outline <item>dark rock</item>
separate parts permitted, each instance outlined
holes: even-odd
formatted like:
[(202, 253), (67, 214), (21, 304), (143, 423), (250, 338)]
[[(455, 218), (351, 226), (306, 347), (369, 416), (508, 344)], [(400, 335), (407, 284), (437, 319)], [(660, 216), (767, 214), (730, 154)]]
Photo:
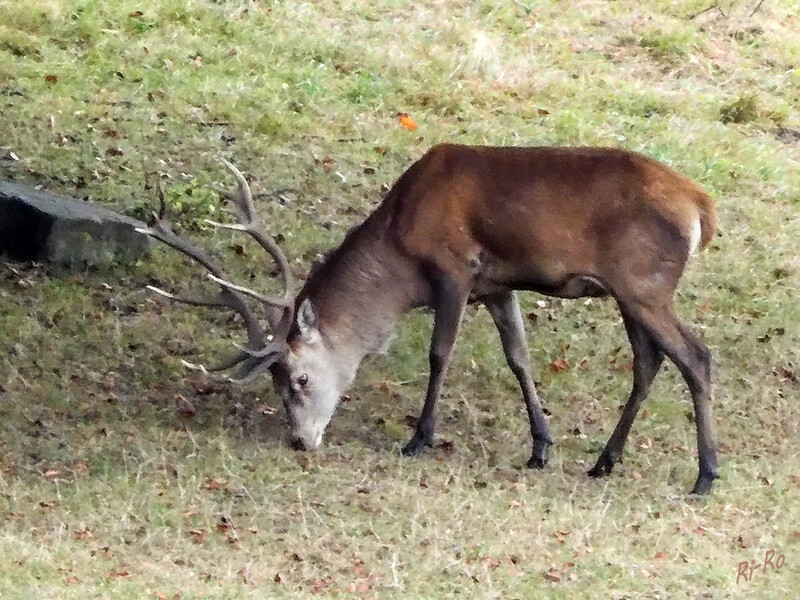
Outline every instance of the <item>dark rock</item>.
[(120, 261), (133, 261), (149, 252), (150, 242), (148, 237), (135, 231), (135, 227), (145, 227), (141, 222), (87, 202), (50, 194), (19, 184), (0, 180), (0, 254), (5, 254), (16, 260), (41, 260), (65, 266), (78, 267)]

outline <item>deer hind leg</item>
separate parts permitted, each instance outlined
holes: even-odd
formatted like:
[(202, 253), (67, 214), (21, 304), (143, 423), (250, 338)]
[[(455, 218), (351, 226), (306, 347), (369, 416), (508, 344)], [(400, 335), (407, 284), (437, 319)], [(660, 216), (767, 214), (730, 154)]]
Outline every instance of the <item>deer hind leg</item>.
[(633, 385), (632, 390), (616, 426), (604, 449), (593, 468), (587, 473), (594, 478), (609, 474), (614, 466), (619, 460), (634, 420), (642, 403), (646, 398), (651, 384), (663, 361), (664, 355), (644, 328), (635, 320), (623, 313), (623, 319), (633, 352)]
[(489, 311), (499, 332), (506, 359), (520, 386), (528, 415), (533, 442), (532, 454), (527, 464), (531, 468), (543, 468), (548, 461), (549, 448), (553, 442), (534, 384), (531, 373), (529, 352), (521, 313), (517, 297), (512, 291), (488, 296), (481, 299)]
[(440, 395), (468, 297), (469, 287), (456, 284), (448, 280), (436, 282), (434, 293), (434, 325), (429, 355), (430, 375), (424, 405), (413, 436), (401, 452), (407, 456), (416, 455), (426, 447), (432, 447), (435, 427), (435, 408)]
[(659, 349), (675, 364), (689, 387), (693, 403), (697, 433), (699, 465), (699, 473), (692, 494), (704, 494), (710, 491), (714, 480), (718, 478), (718, 466), (712, 428), (710, 354), (706, 346), (677, 318), (671, 306), (667, 305), (656, 308), (651, 304), (641, 304), (628, 312), (643, 326)]

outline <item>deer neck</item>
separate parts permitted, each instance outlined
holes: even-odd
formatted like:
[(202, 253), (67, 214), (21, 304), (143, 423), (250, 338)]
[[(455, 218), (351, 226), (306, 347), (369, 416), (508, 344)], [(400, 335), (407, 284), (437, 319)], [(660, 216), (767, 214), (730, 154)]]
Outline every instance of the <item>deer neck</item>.
[(318, 327), (322, 336), (341, 361), (342, 366), (350, 366), (353, 375), (364, 357), (379, 351), (385, 344), (399, 318), (409, 310), (422, 303), (424, 293), (418, 270), (410, 259), (396, 248), (386, 228), (375, 222), (375, 214), (358, 228), (350, 233), (342, 244), (311, 274), (304, 290), (318, 314)]

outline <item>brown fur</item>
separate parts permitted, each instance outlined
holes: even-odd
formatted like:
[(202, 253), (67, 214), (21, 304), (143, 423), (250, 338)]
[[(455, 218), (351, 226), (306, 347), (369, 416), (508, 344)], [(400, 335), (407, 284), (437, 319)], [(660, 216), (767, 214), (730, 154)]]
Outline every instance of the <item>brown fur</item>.
[[(671, 302), (700, 223), (700, 247), (707, 246), (718, 224), (712, 199), (695, 183), (661, 163), (634, 152), (609, 148), (558, 148), (478, 147), (444, 144), (434, 147), (402, 175), (375, 212), (348, 234), (345, 240), (309, 277), (295, 304), (308, 300), (318, 314), (318, 327), (334, 356), (347, 358), (353, 372), (363, 356), (379, 347), (400, 315), (416, 306), (430, 305), (436, 314), (430, 353), (431, 376), (416, 433), (403, 452), (413, 455), (433, 442), (435, 408), (466, 302), (481, 301), (488, 307), (498, 328), (508, 362), (519, 381), (529, 416), (534, 445), (529, 466), (543, 467), (552, 441), (532, 380), (521, 315), (513, 290), (525, 289), (563, 297), (612, 295), (619, 304), (634, 353), (634, 386), (619, 423), (591, 475), (607, 474), (619, 457), (634, 418), (665, 355), (671, 359), (687, 380), (695, 406), (701, 472), (693, 491), (706, 493), (717, 475), (710, 414), (710, 356), (704, 345), (676, 317)], [(303, 342), (296, 326), (287, 340), (292, 348), (299, 349)]]

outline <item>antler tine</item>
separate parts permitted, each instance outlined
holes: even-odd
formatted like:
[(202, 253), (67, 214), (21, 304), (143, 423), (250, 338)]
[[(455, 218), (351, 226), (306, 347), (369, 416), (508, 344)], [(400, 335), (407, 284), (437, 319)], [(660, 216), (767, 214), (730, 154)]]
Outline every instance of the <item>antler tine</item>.
[[(232, 163), (221, 157), (222, 162), (229, 168), (236, 178), (238, 183), (238, 193), (232, 197), (236, 214), (240, 224), (236, 225), (226, 224), (209, 220), (205, 221), (213, 226), (247, 232), (266, 251), (270, 254), (277, 264), (285, 291), (283, 299), (275, 300), (262, 297), (257, 299), (280, 307), (292, 307), (294, 299), (294, 293), (289, 264), (287, 258), (274, 239), (265, 229), (256, 214), (250, 188), (244, 175)], [(250, 292), (239, 289), (244, 293)]]
[(245, 361), (236, 375), (228, 378), (230, 382), (241, 385), (248, 384), (256, 379), (270, 368), (281, 356), (282, 352), (276, 344), (269, 353), (265, 351), (265, 356), (253, 356), (251, 360)]
[(269, 306), (284, 308), (291, 307), (283, 301), (285, 299), (277, 299), (266, 296), (250, 288), (236, 284), (218, 277), (212, 274), (208, 274), (209, 279), (230, 290), (240, 292), (253, 298)]
[(221, 294), (211, 298), (198, 299), (180, 296), (173, 294), (155, 286), (147, 285), (146, 289), (151, 292), (174, 301), (194, 306), (205, 306), (219, 308), (230, 307), (225, 301)]
[[(189, 362), (185, 360), (181, 359), (181, 363), (187, 368), (200, 371), (204, 374), (210, 376), (211, 372), (225, 371), (243, 362), (253, 359), (253, 353), (244, 349), (240, 349), (240, 351), (217, 364), (212, 366), (207, 366), (202, 364)], [(218, 381), (229, 381), (227, 377), (223, 378), (215, 377), (214, 379)]]

